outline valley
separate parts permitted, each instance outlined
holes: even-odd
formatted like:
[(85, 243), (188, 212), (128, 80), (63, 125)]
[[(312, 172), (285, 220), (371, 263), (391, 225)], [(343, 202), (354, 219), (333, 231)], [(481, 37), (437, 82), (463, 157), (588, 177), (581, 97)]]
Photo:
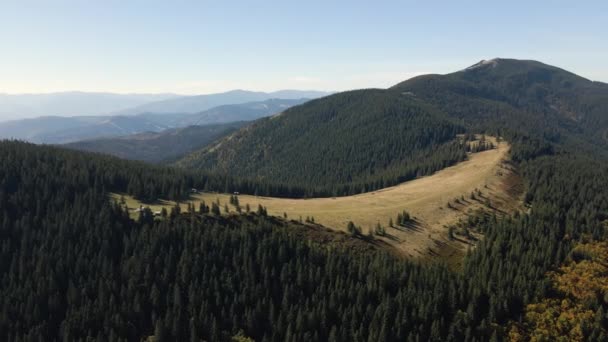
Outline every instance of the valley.
[(123, 159), (138, 160), (154, 163), (158, 163), (175, 158), (204, 146), (210, 142), (231, 133), (248, 123), (244, 121), (238, 121), (224, 124), (212, 124), (201, 126), (191, 126), (169, 129), (159, 132), (148, 132), (125, 136), (87, 140), (66, 144), (64, 146), (72, 149), (113, 155)]

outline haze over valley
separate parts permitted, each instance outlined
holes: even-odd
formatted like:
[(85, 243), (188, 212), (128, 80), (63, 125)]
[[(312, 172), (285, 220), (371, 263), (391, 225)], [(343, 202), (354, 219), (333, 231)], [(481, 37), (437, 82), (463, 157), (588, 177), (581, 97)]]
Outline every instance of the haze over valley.
[[(178, 97), (171, 100), (149, 103), (137, 107), (103, 115), (59, 116), (45, 116), (28, 119), (0, 122), (0, 138), (25, 140), (37, 143), (63, 143), (105, 137), (122, 136), (147, 132), (159, 132), (171, 128), (252, 120), (277, 113), (289, 107), (303, 102), (310, 98), (322, 96), (328, 94), (323, 92), (299, 91), (284, 91), (272, 93), (266, 93), (242, 91), (233, 91), (225, 93), (198, 96)], [(69, 113), (78, 109), (69, 104), (65, 104)], [(275, 98), (280, 95), (285, 98)]]

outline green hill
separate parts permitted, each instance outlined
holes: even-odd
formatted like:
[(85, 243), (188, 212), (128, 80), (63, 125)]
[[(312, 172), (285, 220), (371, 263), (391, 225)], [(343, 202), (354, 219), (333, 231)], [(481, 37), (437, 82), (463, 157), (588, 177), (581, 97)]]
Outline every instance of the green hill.
[(319, 192), (336, 195), (366, 191), (392, 185), (414, 177), (431, 173), (465, 158), (464, 148), (454, 142), (455, 135), (464, 131), (461, 126), (445, 118), (435, 108), (415, 99), (383, 90), (371, 89), (346, 92), (315, 100), (290, 109), (277, 116), (263, 119), (217, 142), (178, 161), (179, 167), (205, 169), (237, 176), (254, 178), (264, 182), (275, 182), (307, 187)]
[(120, 137), (94, 139), (75, 142), (64, 145), (69, 148), (86, 151), (103, 153), (113, 155), (125, 159), (153, 162), (161, 162), (177, 158), (202, 147), (215, 140), (233, 132), (247, 123), (245, 122), (235, 122), (226, 124), (216, 124), (201, 126), (191, 126), (165, 130), (161, 132), (150, 132)]
[[(519, 159), (535, 154), (552, 153), (556, 147), (592, 151), (597, 146), (607, 146), (608, 140), (608, 85), (590, 81), (564, 70), (534, 61), (507, 59), (492, 59), (448, 75), (427, 75), (414, 78), (387, 89), (359, 90), (336, 94), (291, 108), (281, 115), (262, 120), (178, 161), (177, 165), (186, 168), (202, 169), (256, 179), (263, 182), (277, 182), (316, 189), (318, 193), (338, 195), (372, 190), (436, 171), (463, 158), (462, 150), (451, 142), (456, 134), (464, 132), (500, 135), (514, 141), (533, 140), (535, 144), (526, 144), (527, 150), (520, 149), (513, 157)], [(608, 155), (606, 150), (595, 152)]]
[(559, 68), (533, 61), (497, 58), (489, 61), (483, 61), (463, 70), (445, 75), (425, 75), (408, 80), (396, 85), (389, 90), (399, 92), (406, 92), (436, 106), (450, 117), (458, 120), (471, 128), (501, 130), (510, 129), (511, 131), (531, 135), (540, 135), (554, 142), (560, 142), (581, 140), (591, 144), (608, 144), (608, 84), (591, 81)]

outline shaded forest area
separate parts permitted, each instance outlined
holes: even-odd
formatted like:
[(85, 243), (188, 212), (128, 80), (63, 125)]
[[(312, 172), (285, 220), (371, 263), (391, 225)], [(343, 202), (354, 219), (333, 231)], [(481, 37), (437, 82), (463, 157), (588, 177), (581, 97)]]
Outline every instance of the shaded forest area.
[[(108, 200), (107, 191), (124, 191), (135, 195), (139, 181), (160, 192), (189, 186), (188, 178), (170, 169), (152, 169), (145, 165), (100, 156), (15, 142), (1, 142), (0, 205), (2, 209), (0, 265), (0, 331), (2, 340), (137, 340), (151, 335), (170, 340), (229, 340), (235, 335), (251, 337), (258, 341), (365, 340), (407, 340), (462, 341), (501, 340), (507, 335), (510, 322), (524, 321), (526, 305), (543, 300), (550, 292), (551, 282), (544, 274), (563, 262), (577, 240), (583, 236), (602, 240), (607, 232), (601, 221), (608, 219), (608, 202), (599, 190), (608, 187), (608, 170), (605, 163), (581, 156), (556, 154), (525, 158), (521, 155), (540, 155), (535, 144), (515, 143), (513, 152), (528, 183), (527, 202), (533, 207), (530, 213), (502, 219), (489, 218), (475, 223), (486, 237), (466, 258), (463, 273), (454, 273), (444, 266), (422, 266), (395, 258), (381, 251), (353, 255), (338, 247), (329, 248), (298, 238), (284, 223), (247, 213), (236, 225), (207, 213), (182, 213), (157, 222), (145, 214), (136, 222)], [(588, 326), (583, 335), (605, 339), (605, 320)], [(587, 302), (589, 310), (606, 312), (606, 299)]]

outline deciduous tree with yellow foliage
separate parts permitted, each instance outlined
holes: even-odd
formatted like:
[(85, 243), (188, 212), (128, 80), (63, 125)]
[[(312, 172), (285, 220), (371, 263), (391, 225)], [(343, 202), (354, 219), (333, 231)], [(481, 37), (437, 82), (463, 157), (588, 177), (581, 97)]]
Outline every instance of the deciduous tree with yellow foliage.
[(586, 340), (597, 341), (608, 341), (606, 309), (608, 305), (608, 242), (588, 242), (578, 245), (573, 249), (564, 265), (557, 270), (548, 274), (557, 295), (545, 299), (539, 303), (529, 304), (526, 309), (524, 326), (513, 325), (509, 335), (511, 341), (582, 341)]

